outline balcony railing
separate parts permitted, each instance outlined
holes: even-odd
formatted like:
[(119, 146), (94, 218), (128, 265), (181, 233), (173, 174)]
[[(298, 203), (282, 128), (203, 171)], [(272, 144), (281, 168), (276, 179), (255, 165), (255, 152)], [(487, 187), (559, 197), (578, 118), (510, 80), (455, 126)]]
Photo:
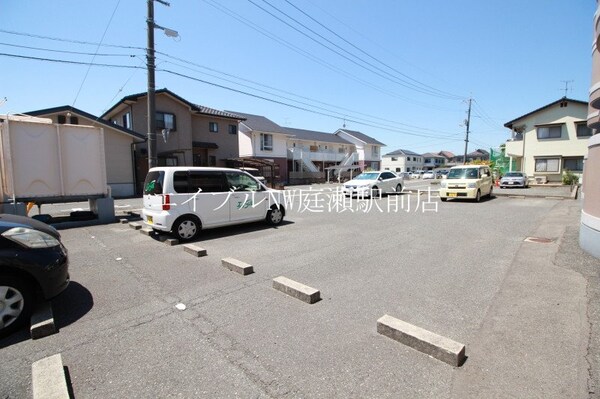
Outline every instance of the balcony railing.
[(296, 148), (288, 148), (288, 159), (295, 160), (305, 159), (309, 159), (312, 161), (339, 162), (341, 162), (345, 158), (346, 154), (342, 153), (336, 152), (332, 150), (312, 151), (308, 149), (300, 148), (294, 147)]

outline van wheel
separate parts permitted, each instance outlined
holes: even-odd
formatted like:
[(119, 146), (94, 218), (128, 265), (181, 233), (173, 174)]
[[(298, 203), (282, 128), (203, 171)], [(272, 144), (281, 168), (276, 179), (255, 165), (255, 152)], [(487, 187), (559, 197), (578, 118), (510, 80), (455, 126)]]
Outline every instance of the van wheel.
[(279, 207), (273, 207), (267, 212), (266, 221), (271, 225), (276, 226), (274, 225), (279, 225), (283, 220), (283, 213)]
[(447, 201), (447, 197), (440, 197), (440, 199), (442, 202), (446, 202)]
[(478, 188), (478, 190), (476, 194), (475, 200), (476, 202), (480, 202), (481, 200), (481, 192)]
[(10, 275), (0, 275), (0, 337), (4, 337), (20, 328), (30, 316), (32, 310), (34, 295), (26, 282)]
[(490, 187), (490, 192), (489, 190), (488, 198), (491, 199), (493, 195), (493, 187), (494, 186)]
[(189, 241), (195, 239), (198, 235), (201, 228), (200, 222), (196, 217), (190, 216), (184, 216), (176, 221), (172, 231), (180, 241)]

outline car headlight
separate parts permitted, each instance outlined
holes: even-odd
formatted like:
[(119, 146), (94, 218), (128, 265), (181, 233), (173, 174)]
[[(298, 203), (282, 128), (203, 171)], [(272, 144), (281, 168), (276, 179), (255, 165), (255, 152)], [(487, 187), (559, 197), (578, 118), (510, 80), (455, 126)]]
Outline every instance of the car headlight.
[(60, 242), (52, 236), (44, 232), (37, 230), (24, 227), (16, 227), (2, 233), (2, 236), (28, 248), (49, 248), (59, 246)]
[(477, 184), (473, 182), (474, 183), (468, 183), (468, 186), (466, 187), (471, 188), (476, 188), (477, 186)]

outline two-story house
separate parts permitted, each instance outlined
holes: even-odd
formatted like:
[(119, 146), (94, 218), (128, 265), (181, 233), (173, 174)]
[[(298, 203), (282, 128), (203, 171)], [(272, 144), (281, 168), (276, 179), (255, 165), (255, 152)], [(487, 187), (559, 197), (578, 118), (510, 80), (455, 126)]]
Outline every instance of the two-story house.
[[(135, 158), (133, 150), (134, 145), (145, 142), (145, 136), (129, 129), (112, 123), (108, 121), (71, 106), (60, 106), (52, 108), (28, 112), (25, 114), (33, 116), (48, 118), (58, 124), (72, 124), (99, 127), (103, 129), (107, 183), (111, 190), (111, 195), (115, 198), (132, 196), (136, 195), (135, 185), (136, 179), (134, 166)], [(140, 178), (145, 179), (145, 174)]]
[(338, 129), (334, 134), (351, 143), (356, 147), (357, 159), (358, 165), (361, 170), (369, 169), (374, 170), (378, 170), (382, 167), (381, 162), (381, 148), (386, 145), (369, 136), (357, 131), (349, 130), (344, 128), (342, 129)]
[(433, 153), (426, 153), (422, 154), (423, 160), (423, 170), (431, 170), (442, 167), (446, 164), (446, 158), (441, 155)]
[(412, 151), (403, 149), (399, 149), (386, 154), (382, 158), (382, 167), (384, 170), (388, 170), (399, 173), (404, 172), (410, 172), (423, 169), (424, 160), (423, 156)]
[(588, 103), (571, 99), (565, 97), (551, 103), (508, 122), (504, 126), (511, 129), (511, 137), (506, 143), (506, 154), (511, 160), (510, 164), (511, 170), (522, 171), (541, 180), (552, 182), (561, 182), (563, 171), (568, 170), (580, 175), (583, 170), (583, 161), (587, 151), (588, 140), (592, 135), (592, 130), (587, 127)]
[[(156, 111), (155, 115), (157, 134), (156, 147), (159, 166), (175, 166), (179, 165), (196, 166), (226, 166), (227, 159), (239, 157), (238, 138), (238, 124), (243, 118), (227, 112), (213, 109), (192, 103), (167, 89), (156, 90)], [(100, 117), (123, 127), (147, 136), (147, 92), (124, 97)], [(136, 174), (138, 181), (138, 193), (148, 169), (147, 152), (147, 144), (135, 145), (136, 163)]]
[(285, 128), (292, 135), (288, 140), (288, 165), (290, 182), (299, 182), (322, 181), (326, 179), (337, 177), (347, 168), (354, 169), (353, 165), (358, 158), (355, 145), (341, 137), (334, 134), (309, 130), (292, 128)]
[[(287, 180), (288, 173), (287, 150), (287, 140), (292, 135), (283, 128), (274, 122), (263, 116), (231, 111), (227, 111), (238, 115), (244, 119), (240, 124), (240, 132), (238, 140), (239, 150), (240, 157), (268, 161), (278, 165), (274, 170), (274, 181), (283, 181)], [(264, 176), (269, 178), (272, 176)]]

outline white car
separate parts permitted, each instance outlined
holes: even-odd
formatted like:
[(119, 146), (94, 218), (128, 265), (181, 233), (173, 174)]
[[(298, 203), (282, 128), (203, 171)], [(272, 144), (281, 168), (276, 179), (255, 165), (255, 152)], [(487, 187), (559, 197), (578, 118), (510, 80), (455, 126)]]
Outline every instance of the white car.
[(347, 196), (351, 196), (356, 195), (360, 197), (375, 197), (384, 194), (401, 193), (404, 185), (404, 178), (397, 175), (393, 172), (389, 171), (369, 171), (362, 173), (351, 180), (343, 184), (342, 191)]
[(188, 241), (197, 238), (199, 230), (263, 220), (272, 225), (280, 225), (285, 215), (282, 192), (268, 188), (247, 173), (236, 169), (208, 167), (157, 167), (149, 170), (144, 184), (143, 207), (142, 217), (146, 225), (157, 231), (171, 232), (181, 241)]
[(432, 170), (430, 171), (425, 171), (422, 176), (422, 179), (436, 179), (437, 175), (437, 173)]

